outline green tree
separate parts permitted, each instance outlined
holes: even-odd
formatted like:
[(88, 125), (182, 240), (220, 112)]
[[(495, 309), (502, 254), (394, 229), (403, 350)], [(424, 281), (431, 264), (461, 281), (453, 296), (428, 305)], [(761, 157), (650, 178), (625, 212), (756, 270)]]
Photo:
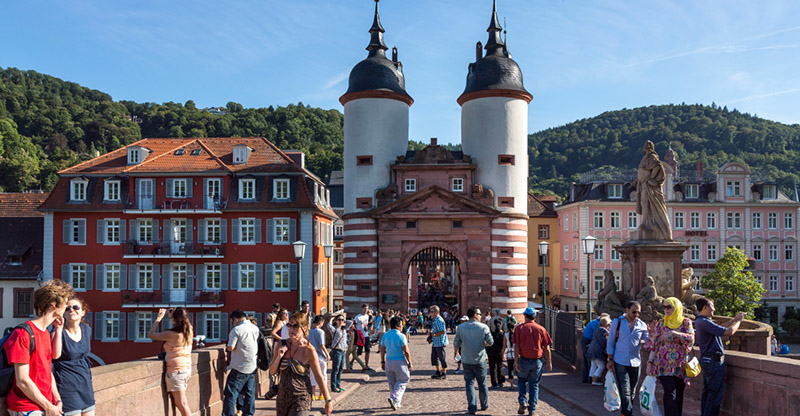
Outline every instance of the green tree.
[(765, 291), (763, 287), (755, 278), (750, 271), (744, 269), (749, 265), (746, 255), (740, 250), (730, 246), (715, 265), (715, 270), (701, 280), (701, 286), (708, 291), (707, 297), (713, 299), (716, 309), (716, 314), (724, 316), (733, 316), (740, 311), (746, 312), (748, 319), (755, 319), (754, 310), (760, 306), (762, 295)]

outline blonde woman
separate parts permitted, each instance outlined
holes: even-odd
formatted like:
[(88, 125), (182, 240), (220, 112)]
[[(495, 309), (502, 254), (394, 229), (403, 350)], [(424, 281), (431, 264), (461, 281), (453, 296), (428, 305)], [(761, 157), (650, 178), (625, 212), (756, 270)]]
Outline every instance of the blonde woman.
[(165, 377), (168, 392), (172, 393), (175, 404), (182, 416), (191, 416), (186, 393), (189, 379), (191, 375), (191, 355), (193, 335), (193, 329), (186, 312), (181, 306), (171, 311), (170, 316), (172, 326), (169, 330), (161, 332), (156, 331), (161, 321), (167, 313), (167, 309), (160, 309), (155, 321), (151, 327), (147, 337), (154, 340), (164, 341), (165, 359), (167, 367)]

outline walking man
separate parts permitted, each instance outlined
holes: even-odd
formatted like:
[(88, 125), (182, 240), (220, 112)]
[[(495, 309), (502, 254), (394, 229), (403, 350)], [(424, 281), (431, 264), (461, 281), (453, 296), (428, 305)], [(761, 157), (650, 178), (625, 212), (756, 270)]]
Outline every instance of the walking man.
[[(364, 338), (364, 346), (363, 346), (365, 353), (364, 363), (365, 367), (362, 371), (369, 371), (373, 370), (369, 366), (369, 361), (371, 344), (369, 334), (369, 324), (370, 320), (369, 307), (366, 303), (362, 305), (362, 311), (354, 317), (354, 322), (355, 328), (363, 334)], [(349, 366), (352, 367), (352, 362)]]
[(239, 395), (243, 395), (244, 400), (242, 410), (242, 416), (252, 416), (255, 411), (255, 374), (257, 366), (257, 357), (259, 329), (248, 320), (246, 314), (241, 310), (236, 309), (230, 314), (233, 321), (233, 329), (229, 332), (226, 350), (229, 354), (228, 370), (230, 370), (224, 390), (223, 411), (223, 416), (234, 416), (236, 412), (236, 403)]
[(745, 316), (745, 312), (739, 312), (732, 320), (719, 326), (711, 320), (715, 309), (713, 300), (702, 297), (696, 300), (696, 306), (699, 313), (695, 323), (696, 329), (696, 338), (699, 346), (701, 358), (700, 357), (703, 379), (703, 387), (701, 399), (701, 416), (718, 416), (724, 392), (724, 351), (721, 336), (731, 336), (737, 331)]
[(518, 378), (518, 399), (519, 405), (518, 414), (524, 414), (526, 407), (530, 416), (534, 414), (538, 401), (538, 393), (544, 365), (543, 358), (546, 363), (547, 371), (552, 371), (552, 363), (550, 347), (552, 343), (551, 337), (543, 327), (534, 322), (537, 311), (530, 306), (524, 310), (523, 315), (526, 322), (514, 328), (513, 341), (515, 353), (515, 368)]
[(454, 338), (454, 357), (460, 351), (466, 388), (467, 401), (469, 414), (476, 414), (477, 410), (474, 383), (477, 379), (481, 411), (487, 410), (489, 406), (488, 399), (488, 388), (486, 384), (488, 361), (485, 347), (493, 345), (493, 340), (488, 326), (480, 322), (482, 314), (479, 308), (470, 307), (467, 312), (468, 321), (458, 326)]
[(638, 302), (632, 301), (626, 307), (626, 313), (612, 322), (607, 342), (608, 361), (606, 366), (608, 370), (614, 372), (621, 399), (621, 413), (625, 416), (632, 416), (633, 406), (633, 400), (640, 373), (640, 347), (648, 337), (648, 329), (646, 324), (638, 318), (641, 312), (641, 307)]
[(331, 391), (337, 393), (342, 392), (346, 389), (341, 388), (341, 375), (343, 371), (345, 363), (345, 357), (348, 346), (348, 341), (347, 332), (344, 328), (345, 320), (345, 315), (336, 315), (333, 321), (333, 325), (328, 324), (328, 330), (333, 333), (330, 352), (331, 360)]
[(390, 329), (381, 339), (380, 344), (381, 366), (386, 374), (389, 387), (390, 396), (387, 400), (394, 411), (402, 406), (402, 398), (410, 378), (410, 373), (413, 369), (410, 352), (407, 339), (402, 333), (403, 323), (402, 319), (398, 317), (392, 317), (389, 322)]
[(439, 313), (440, 311), (438, 306), (434, 305), (430, 309), (432, 346), (431, 355), (431, 365), (435, 367), (436, 371), (431, 378), (436, 379), (446, 379), (447, 363), (445, 357), (445, 346), (448, 345), (448, 339), (446, 331), (446, 326), (444, 320)]

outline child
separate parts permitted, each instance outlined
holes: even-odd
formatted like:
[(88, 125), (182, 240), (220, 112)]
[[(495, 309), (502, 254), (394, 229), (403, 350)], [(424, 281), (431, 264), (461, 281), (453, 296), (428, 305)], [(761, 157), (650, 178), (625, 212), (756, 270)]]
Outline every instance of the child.
[[(508, 321), (507, 319), (506, 326), (507, 329), (505, 334), (504, 343), (505, 357), (507, 362), (508, 376), (509, 382), (512, 389), (514, 388), (513, 380), (513, 376), (515, 371), (514, 362), (514, 353), (513, 334), (515, 325), (515, 321)], [(513, 319), (513, 315), (508, 315), (512, 316)]]
[(591, 342), (587, 350), (587, 356), (591, 361), (591, 366), (589, 374), (592, 378), (592, 385), (598, 386), (602, 386), (601, 378), (605, 367), (607, 338), (608, 337), (611, 320), (608, 316), (603, 316), (599, 318), (599, 327), (595, 331)]

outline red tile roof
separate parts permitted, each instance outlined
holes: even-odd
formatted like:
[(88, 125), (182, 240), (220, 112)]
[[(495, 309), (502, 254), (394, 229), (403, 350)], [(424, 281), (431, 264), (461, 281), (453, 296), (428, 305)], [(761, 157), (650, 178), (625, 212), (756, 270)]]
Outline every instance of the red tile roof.
[(42, 217), (44, 214), (37, 209), (48, 197), (49, 193), (0, 193), (0, 217)]

